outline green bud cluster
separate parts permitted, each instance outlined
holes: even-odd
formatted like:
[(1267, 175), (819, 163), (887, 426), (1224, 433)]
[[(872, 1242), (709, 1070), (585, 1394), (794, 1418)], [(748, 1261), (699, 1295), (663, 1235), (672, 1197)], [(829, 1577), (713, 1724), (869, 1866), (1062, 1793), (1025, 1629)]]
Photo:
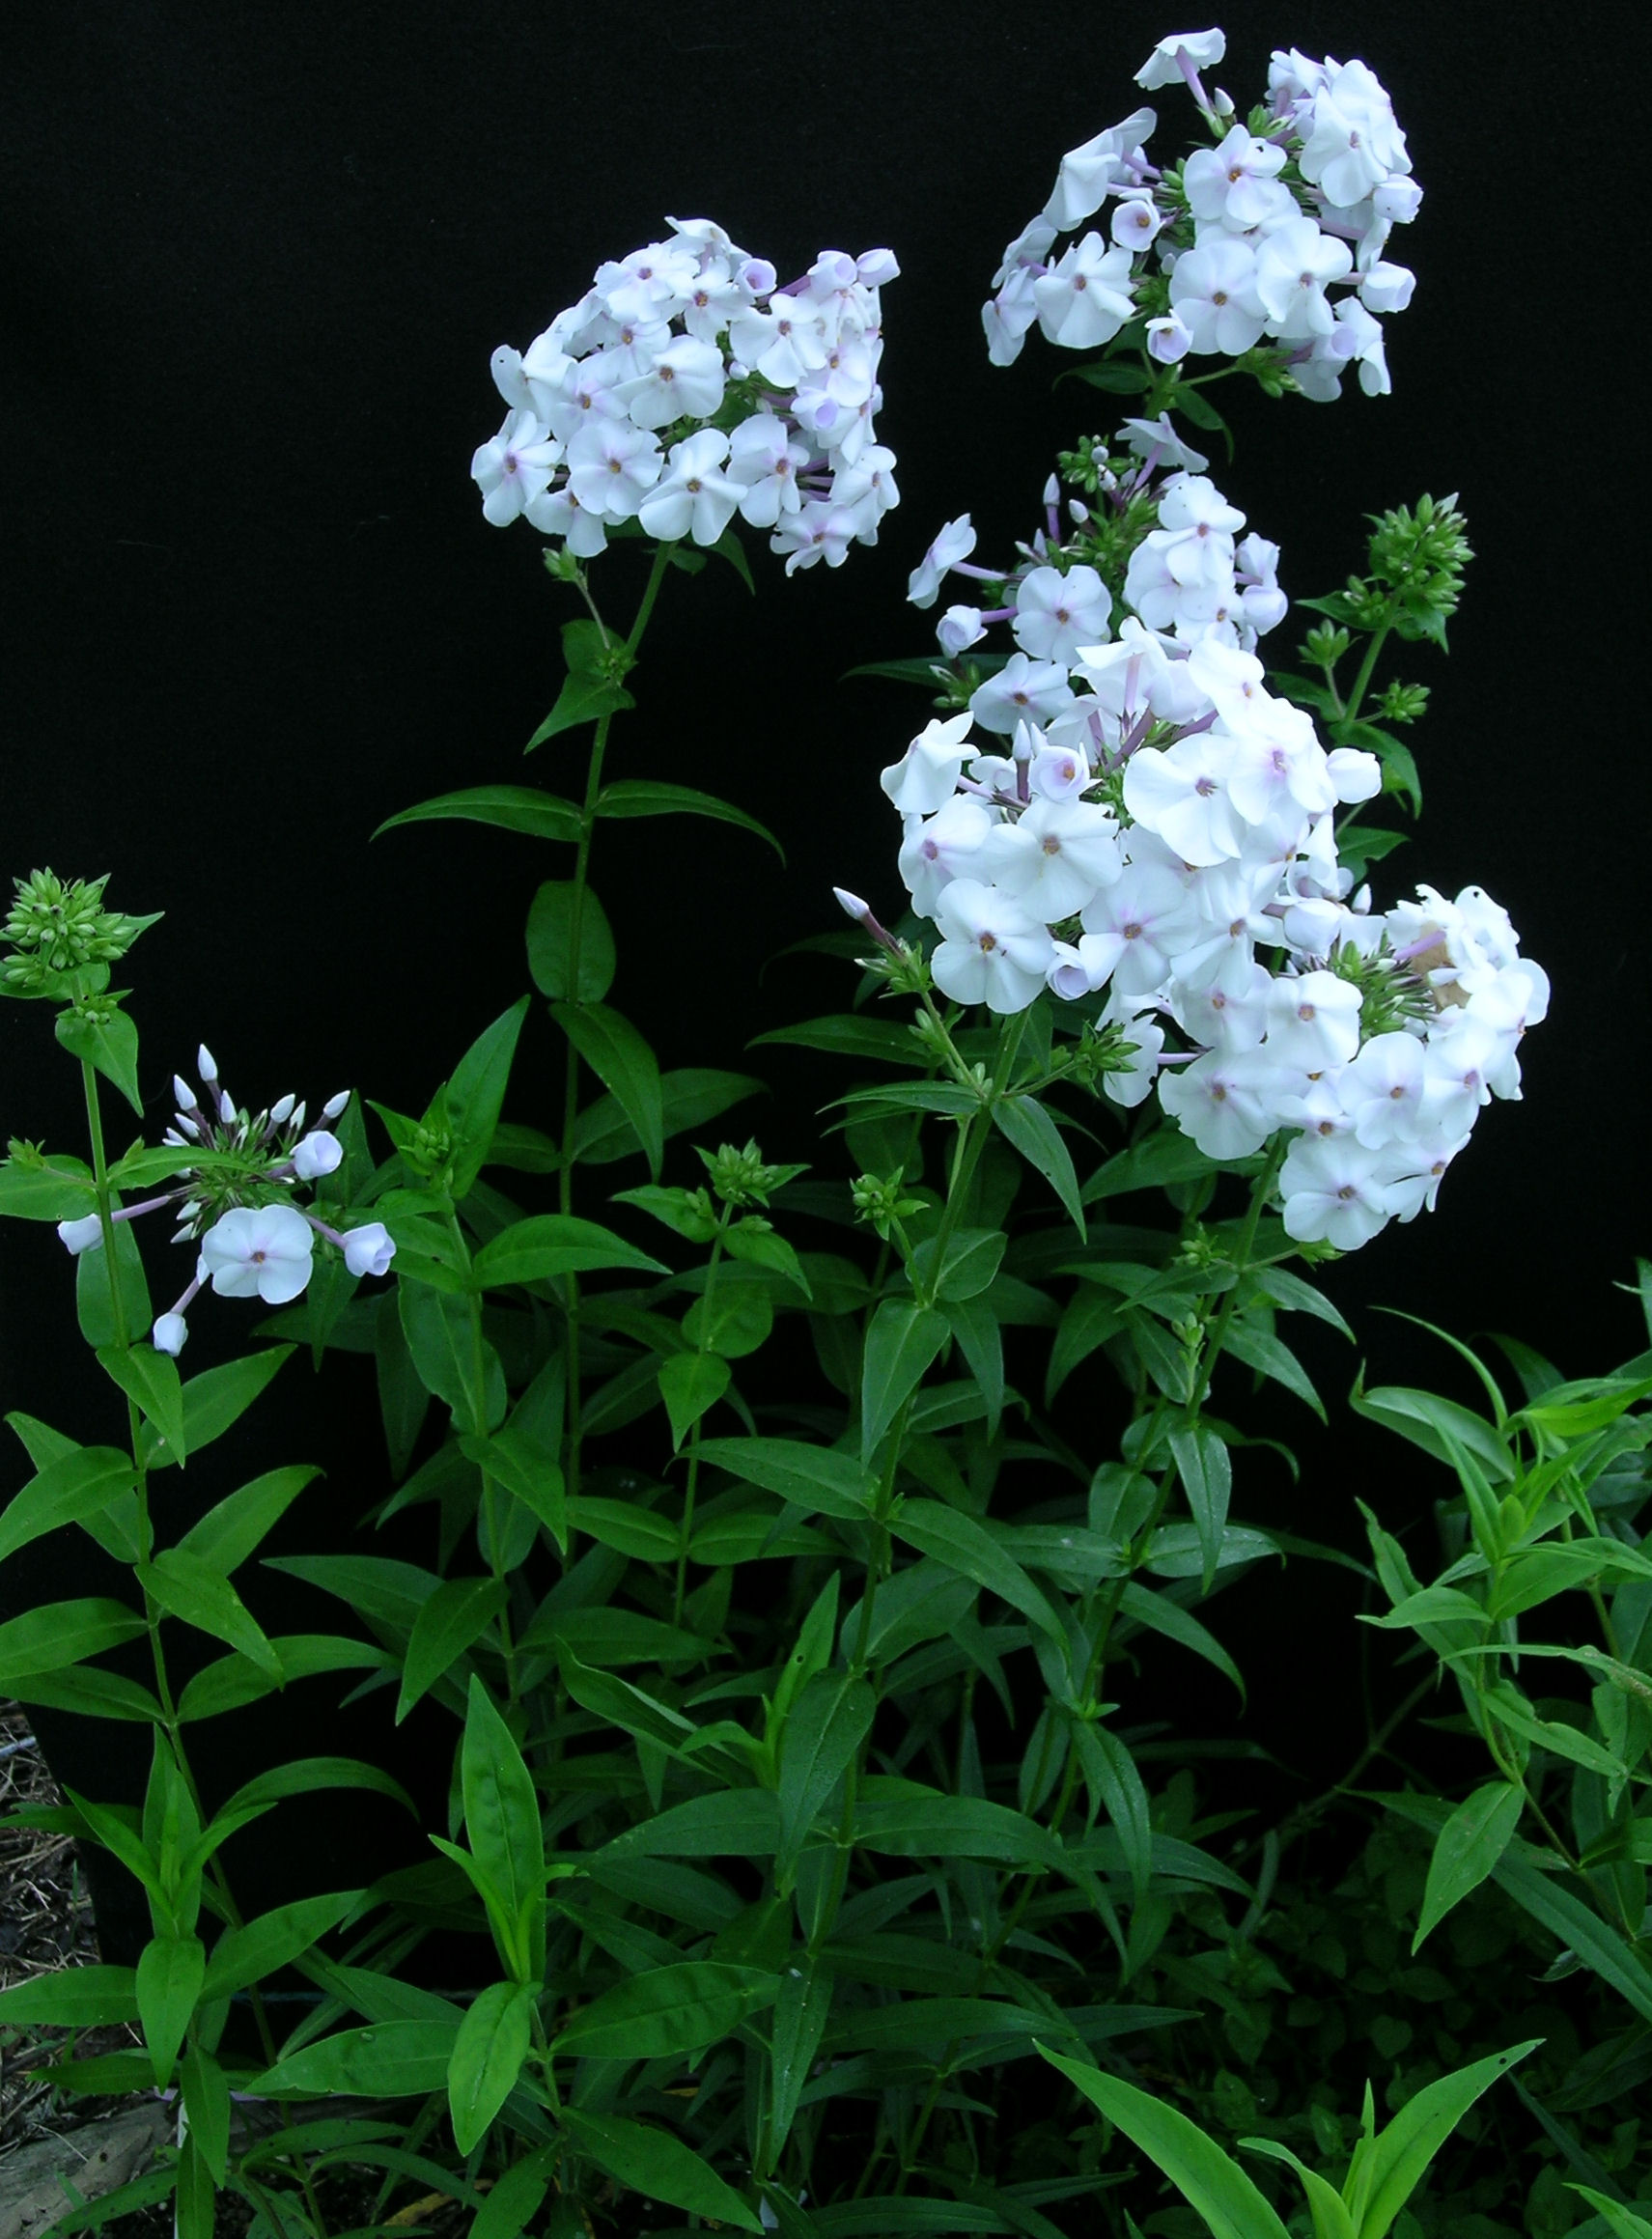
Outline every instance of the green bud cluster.
[(1327, 969), (1361, 991), (1360, 1030), (1362, 1040), (1404, 1028), (1408, 1022), (1432, 1018), (1438, 1008), (1429, 990), (1410, 974), (1400, 970), (1386, 942), (1374, 955), (1364, 955), (1349, 943), (1334, 945), (1327, 961)]
[(887, 1242), (894, 1225), (923, 1209), (923, 1200), (902, 1194), (903, 1169), (898, 1168), (886, 1178), (864, 1173), (857, 1176), (850, 1186), (855, 1219), (870, 1224), (882, 1241)]
[(1378, 720), (1406, 725), (1415, 722), (1425, 712), (1431, 690), (1426, 685), (1402, 683), (1395, 680), (1386, 686), (1375, 705)]
[(696, 1153), (707, 1170), (713, 1191), (724, 1203), (738, 1208), (769, 1204), (771, 1193), (807, 1169), (801, 1164), (765, 1164), (756, 1141), (750, 1138), (742, 1150), (725, 1142), (713, 1154), (696, 1145)]
[[(101, 901), (108, 875), (92, 882), (64, 882), (45, 869), (14, 882), (14, 898), (0, 936), (13, 952), (0, 970), (0, 979), (10, 991), (29, 996), (91, 993), (107, 985), (107, 966), (123, 957), (143, 931), (158, 920), (159, 912), (140, 918), (106, 910)], [(89, 990), (70, 985), (79, 974), (93, 975)]]

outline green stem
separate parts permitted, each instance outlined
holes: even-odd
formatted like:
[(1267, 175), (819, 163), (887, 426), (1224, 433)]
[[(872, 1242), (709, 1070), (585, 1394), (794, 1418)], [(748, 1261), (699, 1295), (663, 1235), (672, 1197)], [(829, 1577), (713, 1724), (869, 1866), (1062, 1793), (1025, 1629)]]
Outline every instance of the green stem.
[[(142, 1415), (130, 1394), (126, 1395), (129, 1446), (133, 1462), (136, 1503), (138, 1557), (135, 1578), (142, 1599), (161, 1723), (200, 1823), (207, 1826), (208, 1818), (183, 1742), (160, 1633), (163, 1610), (152, 1594), (145, 1575), (154, 1555), (154, 1528), (150, 1510)], [(80, 1060), (98, 1217), (116, 1344), (125, 1353), (131, 1345), (117, 1262), (113, 1206), (96, 1070), (89, 1060)], [(207, 1870), (232, 1927), (243, 1926), (243, 1917), (233, 1896), (220, 1855), (214, 1852)], [(276, 2060), (275, 2042), (262, 1998), (256, 1984), (249, 1995), (267, 2062)]]
[[(482, 1511), (486, 1529), (486, 1555), (494, 1579), (507, 1592), (497, 1617), (500, 1645), (506, 1668), (508, 1705), (515, 1705), (519, 1697), (518, 1674), (509, 1604), (510, 1580), (501, 1546), (502, 1534), (498, 1501), (502, 1491), (486, 1462), (480, 1464)], [(477, 1439), (486, 1439), (489, 1433), (486, 1361), (480, 1295), (466, 1284), (471, 1336), (471, 1409)], [(448, 1223), (460, 1264), (468, 1276), (470, 1256), (452, 1199), (447, 1204)]]
[[(691, 1429), (673, 1608), (673, 1626), (681, 1626), (685, 1597), (688, 1542), (691, 1531), (696, 1498), (702, 1417), (696, 1417)], [(723, 1203), (707, 1266), (706, 1281), (701, 1297), (701, 1335), (696, 1357), (703, 1359), (710, 1350), (709, 1340), (712, 1324), (712, 1303), (715, 1277), (734, 1209), (732, 1202)]]
[[(597, 719), (587, 774), (574, 874), (568, 946), (568, 1000), (580, 1004), (580, 972), (590, 854), (612, 714), (606, 712)], [(566, 1491), (571, 1498), (579, 1493), (582, 1436), (581, 1406), (581, 1303), (578, 1277), (571, 1273), (565, 1278), (568, 1341)], [(571, 1044), (568, 1049), (559, 1181), (559, 1208), (564, 1217), (572, 1213), (575, 1133), (581, 1068), (577, 1052)], [(649, 577), (625, 648), (633, 660), (656, 602), (674, 546), (668, 543), (656, 548)], [(580, 592), (606, 639), (608, 632), (584, 583)]]

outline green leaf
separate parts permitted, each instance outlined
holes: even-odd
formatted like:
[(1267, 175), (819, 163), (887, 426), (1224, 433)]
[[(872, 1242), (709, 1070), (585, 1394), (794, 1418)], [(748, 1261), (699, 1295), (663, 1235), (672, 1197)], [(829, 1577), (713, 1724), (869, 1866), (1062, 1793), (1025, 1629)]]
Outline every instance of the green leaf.
[(375, 839), (393, 827), (425, 821), (451, 820), (472, 821), (527, 834), (536, 838), (577, 843), (583, 826), (580, 812), (574, 804), (533, 788), (497, 784), (462, 790), (435, 797), (384, 820), (371, 836)]
[(1127, 1582), (1120, 1598), (1120, 1614), (1160, 1633), (1205, 1659), (1231, 1680), (1244, 1700), (1246, 1691), (1242, 1675), (1229, 1655), (1200, 1622), (1164, 1594), (1143, 1587), (1134, 1580)]
[(257, 2096), (324, 2097), (333, 2094), (377, 2098), (421, 2095), (445, 2090), (452, 2053), (461, 2022), (433, 2019), (382, 2021), (324, 2037), (281, 2059), (248, 2085)]
[(1652, 2239), (1652, 2223), (1608, 2196), (1581, 2183), (1565, 2180), (1566, 2187), (1582, 2197), (1607, 2223), (1615, 2239)]
[(536, 1216), (515, 1222), (479, 1250), (473, 1262), (473, 1276), (479, 1288), (498, 1288), (510, 1284), (550, 1280), (568, 1273), (615, 1269), (660, 1274), (670, 1273), (664, 1264), (633, 1246), (600, 1224), (574, 1217), (555, 1214)]
[(937, 1275), (935, 1259), (939, 1238), (926, 1238), (914, 1249), (910, 1267), (914, 1288), (922, 1296), (927, 1290), (940, 1306), (971, 1300), (987, 1289), (998, 1273), (1009, 1239), (1003, 1230), (957, 1230), (947, 1239), (945, 1256)]
[(455, 2141), (461, 2153), (469, 2156), (481, 2142), (516, 2084), (528, 2054), (537, 1985), (500, 1982), (484, 1989), (467, 2008), (450, 2055), (447, 2086)]
[(460, 1062), (446, 1085), (445, 1107), (452, 1140), (450, 1191), (455, 1200), (464, 1199), (483, 1166), (501, 1109), (529, 999), (525, 995), (482, 1032)]
[(1214, 1161), (1177, 1128), (1163, 1126), (1106, 1162), (1083, 1187), (1083, 1200), (1087, 1203), (1108, 1196), (1197, 1180), (1223, 1169), (1221, 1161)]
[(242, 1784), (222, 1805), (219, 1817), (317, 1790), (340, 1788), (364, 1790), (381, 1794), (400, 1804), (416, 1821), (421, 1814), (402, 1784), (374, 1765), (347, 1757), (322, 1756), (294, 1761), (269, 1769)]
[(530, 908), (525, 930), (530, 975), (540, 992), (554, 1000), (601, 1003), (612, 985), (616, 965), (615, 945), (609, 923), (594, 892), (587, 886), (579, 915), (579, 942), (576, 977), (573, 946), (575, 890), (574, 882), (546, 882), (538, 888)]
[(642, 1147), (654, 1179), (658, 1180), (663, 1154), (663, 1114), (658, 1065), (645, 1038), (622, 1015), (599, 1001), (576, 1003), (554, 1001), (551, 1013), (575, 1050), (617, 1101)]
[(306, 1952), (358, 1906), (364, 1893), (360, 1889), (326, 1893), (281, 1906), (221, 1935), (209, 1957), (200, 1995), (205, 2006), (253, 1983), (265, 1980)]
[(73, 1056), (88, 1062), (113, 1083), (142, 1119), (143, 1106), (137, 1078), (138, 1035), (134, 1022), (119, 1008), (110, 1007), (96, 1021), (84, 1012), (72, 1009), (60, 1012), (55, 1021), (56, 1040)]
[(773, 1973), (754, 1968), (709, 1961), (691, 1961), (662, 1966), (634, 1974), (586, 2003), (553, 2038), (550, 2050), (579, 2057), (625, 2060), (669, 2057), (694, 2061), (707, 2049), (734, 2031), (749, 2014), (773, 2001), (777, 1984)]
[(1652, 2020), (1652, 1974), (1631, 1947), (1598, 1917), (1597, 1914), (1519, 1855), (1508, 1851), (1494, 1868), (1494, 1879), (1582, 1962), (1624, 1997), (1643, 2019)]
[(400, 1725), (409, 1710), (490, 1626), (509, 1598), (505, 1580), (491, 1578), (447, 1579), (423, 1605), (414, 1623), (404, 1658), (402, 1682), (394, 1721)]
[(1610, 1778), (1622, 1778), (1628, 1770), (1618, 1756), (1565, 1721), (1540, 1720), (1513, 1683), (1502, 1682), (1487, 1690), (1481, 1698), (1485, 1708), (1500, 1724), (1533, 1744)]
[(0, 1686), (10, 1692), (15, 1681), (27, 1675), (56, 1671), (119, 1644), (147, 1630), (145, 1621), (119, 1602), (97, 1597), (58, 1603), (29, 1610), (0, 1626)]
[(861, 1397), (861, 1457), (868, 1461), (896, 1417), (950, 1337), (950, 1327), (943, 1315), (910, 1300), (886, 1299), (878, 1306), (866, 1334)]
[(1118, 1735), (1101, 1721), (1074, 1717), (1071, 1727), (1080, 1768), (1089, 1786), (1108, 1816), (1131, 1874), (1135, 1903), (1140, 1906), (1147, 1898), (1153, 1864), (1153, 1837), (1149, 1800), (1134, 1758)]
[(986, 1404), (988, 1437), (995, 1436), (1005, 1398), (1004, 1365), (1001, 1329), (992, 1305), (984, 1297), (947, 1302), (942, 1310)]
[(696, 1731), (691, 1721), (610, 1671), (587, 1665), (570, 1643), (558, 1643), (557, 1650), (564, 1686), (575, 1704), (607, 1723), (648, 1744), (674, 1752)]
[[(188, 2139), (192, 2140), (212, 2182), (221, 2186), (227, 2177), (231, 2103), (227, 2079), (211, 2054), (198, 2044), (185, 2050), (181, 2076)], [(206, 2227), (206, 2239), (212, 2239), (210, 2213)]]
[(98, 1349), (97, 1358), (114, 1383), (134, 1402), (181, 1465), (186, 1460), (186, 1441), (180, 1373), (175, 1358), (143, 1342), (125, 1349), (117, 1345)]
[(129, 1455), (110, 1447), (72, 1448), (47, 1464), (15, 1494), (0, 1518), (0, 1560), (52, 1529), (96, 1515), (132, 1487), (135, 1478)]
[(882, 1854), (907, 1857), (983, 1858), (1022, 1866), (1060, 1864), (1060, 1847), (1047, 1830), (1024, 1813), (984, 1799), (925, 1790), (913, 1795), (858, 1801), (853, 1835), (855, 1845)]
[(1082, 1240), (1087, 1235), (1083, 1206), (1073, 1160), (1051, 1115), (1033, 1096), (1016, 1095), (997, 1099), (991, 1106), (993, 1120), (1019, 1154), (1050, 1182)]
[(578, 2151), (622, 2186), (692, 2214), (758, 2233), (764, 2228), (756, 2213), (694, 2152), (671, 2133), (618, 2116), (596, 2114), (565, 2104), (560, 2118)]
[(1493, 1482), (1510, 1482), (1516, 1473), (1508, 1452), (1492, 1424), (1479, 1414), (1444, 1397), (1411, 1387), (1387, 1386), (1365, 1389), (1361, 1373), (1349, 1396), (1356, 1413), (1386, 1426), (1434, 1458), (1451, 1466), (1450, 1441), (1455, 1440), (1476, 1462)]
[(785, 852), (771, 831), (747, 813), (711, 795), (679, 784), (651, 780), (622, 780), (606, 786), (597, 799), (596, 812), (599, 816), (631, 818), (675, 814), (691, 814), (735, 825), (765, 840), (785, 864)]
[(867, 1680), (837, 1670), (823, 1670), (810, 1677), (786, 1713), (781, 1738), (778, 1790), (780, 1839), (776, 1860), (776, 1887), (788, 1894), (798, 1857), (817, 1816), (857, 1755), (874, 1721), (877, 1700)]
[(538, 1795), (517, 1744), (478, 1676), (471, 1675), (462, 1756), (462, 1782), (465, 1823), (470, 1848), (484, 1875), (499, 1892), (505, 1917), (494, 1924), (506, 1972), (517, 1981), (540, 1985), (545, 1973), (546, 1902), (545, 1848)]
[(227, 1643), (280, 1683), (285, 1677), (274, 1648), (228, 1581), (210, 1562), (178, 1547), (158, 1552), (151, 1565), (137, 1565), (140, 1580), (154, 1599), (180, 1620)]
[(1228, 1325), (1224, 1350), (1264, 1376), (1276, 1381), (1309, 1406), (1325, 1421), (1327, 1413), (1308, 1376), (1294, 1354), (1277, 1337), (1245, 1320), (1242, 1314), (1236, 1314)]
[(150, 1690), (121, 1675), (91, 1665), (76, 1665), (50, 1672), (13, 1672), (6, 1684), (19, 1701), (73, 1712), (83, 1716), (114, 1718), (143, 1723), (159, 1723), (165, 1717), (157, 1698)]
[(518, 2239), (537, 2213), (550, 2186), (558, 2147), (555, 2143), (543, 2146), (523, 2160), (514, 2163), (494, 2183), (472, 2222), (466, 2239)]
[(702, 1465), (711, 1462), (744, 1482), (776, 1494), (788, 1502), (808, 1512), (860, 1522), (868, 1516), (875, 1492), (875, 1484), (865, 1468), (845, 1451), (776, 1439), (725, 1439), (702, 1440), (698, 1450)]
[(1294, 2169), (1305, 2192), (1313, 2220), (1315, 2239), (1358, 2239), (1356, 2227), (1340, 2196), (1324, 2177), (1309, 2169), (1290, 2148), (1275, 2141), (1257, 2138), (1245, 2138), (1238, 2141), (1242, 2147), (1262, 2153)]
[(747, 1047), (786, 1045), (910, 1067), (915, 1060), (918, 1047), (909, 1028), (882, 1021), (851, 1014), (821, 1017), (790, 1027), (770, 1030), (753, 1037)]
[(515, 1498), (522, 1502), (549, 1534), (560, 1553), (566, 1554), (568, 1526), (564, 1475), (558, 1460), (515, 1421), (487, 1438), (471, 1434), (461, 1439), (461, 1451)]
[(728, 1361), (715, 1353), (683, 1353), (661, 1361), (658, 1373), (660, 1394), (670, 1419), (674, 1447), (680, 1447), (686, 1433), (726, 1393), (733, 1377)]
[[(99, 1245), (78, 1256), (75, 1263), (75, 1293), (77, 1317), (82, 1335), (94, 1351), (120, 1342), (103, 1250)], [(122, 1222), (115, 1227), (115, 1265), (126, 1335), (151, 1329), (154, 1317), (142, 1257), (131, 1222)]]
[(778, 1841), (778, 1805), (772, 1791), (747, 1788), (722, 1791), (694, 1797), (633, 1825), (587, 1858), (587, 1866), (599, 1880), (603, 1862), (641, 1857), (767, 1857), (774, 1855)]
[[(286, 1343), (206, 1371), (190, 1379), (182, 1387), (183, 1418), (187, 1451), (193, 1455), (221, 1437), (248, 1410), (296, 1349)], [(153, 1432), (145, 1433), (146, 1465), (152, 1469), (163, 1467), (177, 1457)]]
[(1016, 1609), (1064, 1650), (1067, 1633), (1046, 1596), (1023, 1569), (977, 1520), (933, 1499), (907, 1497), (889, 1521), (892, 1534), (977, 1582)]
[[(715, 1068), (673, 1068), (659, 1076), (665, 1137), (704, 1126), (729, 1108), (756, 1094), (767, 1093), (767, 1084), (757, 1078)], [(574, 1132), (574, 1148), (576, 1161), (586, 1164), (612, 1162), (635, 1154), (641, 1145), (615, 1099), (604, 1094), (581, 1113)]]
[(1231, 1457), (1221, 1438), (1205, 1424), (1170, 1430), (1169, 1443), (1195, 1525), (1202, 1560), (1202, 1590), (1209, 1594), (1221, 1556), (1224, 1530), (1231, 1491)]
[(205, 1974), (205, 1952), (199, 1937), (154, 1936), (141, 1953), (136, 1970), (136, 1995), (146, 2044), (151, 2056), (156, 2087), (164, 2090), (169, 2085), (176, 2059), (197, 2001)]
[[(427, 1387), (449, 1408), (461, 1433), (485, 1433), (503, 1419), (508, 1402), (503, 1373), (495, 1349), (485, 1339), (477, 1339), (475, 1298), (463, 1298), (404, 1282), (397, 1285), (401, 1322), (412, 1361)], [(482, 1416), (479, 1420), (473, 1380), (479, 1354), (485, 1382)]]
[(226, 1497), (196, 1522), (177, 1544), (180, 1550), (210, 1564), (217, 1572), (227, 1577), (249, 1558), (299, 1493), (322, 1472), (309, 1466), (291, 1466), (265, 1473)]
[(1145, 2092), (1084, 2062), (1059, 2056), (1041, 2044), (1036, 2049), (1163, 2171), (1206, 2223), (1215, 2239), (1288, 2239), (1286, 2227), (1246, 2173), (1191, 2119)]
[(91, 1170), (81, 1161), (56, 1157), (37, 1165), (12, 1156), (0, 1163), (0, 1216), (53, 1222), (82, 1217), (97, 1210), (96, 1189)]
[(1132, 362), (1103, 359), (1067, 369), (1063, 377), (1080, 380), (1106, 392), (1129, 396), (1144, 393), (1151, 385), (1149, 377), (1142, 367)]
[(816, 2058), (830, 2010), (835, 1986), (831, 1975), (817, 1972), (806, 1958), (798, 1966), (785, 1968), (778, 1978), (770, 2038), (770, 2100), (772, 2134), (776, 2147), (783, 2144), (797, 2115), (800, 2096)]
[(1527, 2041), (1442, 2077), (1414, 2094), (1379, 2137), (1362, 2139), (1356, 2147), (1343, 2192), (1361, 2239), (1384, 2239), (1439, 2149), (1470, 2108), (1498, 2078), (1543, 2042), (1541, 2038)]
[(571, 1497), (567, 1504), (570, 1528), (587, 1533), (602, 1545), (642, 1561), (676, 1563), (681, 1544), (679, 1527), (674, 1522), (635, 1503), (588, 1496)]
[(1414, 1956), (1430, 1931), (1460, 1901), (1490, 1875), (1511, 1840), (1526, 1804), (1523, 1789), (1498, 1780), (1481, 1787), (1457, 1806), (1438, 1835), (1429, 1867), (1422, 1910), (1411, 1948)]
[[(724, 1266), (716, 1278), (691, 1303), (681, 1326), (687, 1344), (730, 1359), (743, 1357), (760, 1349), (773, 1329), (772, 1288), (763, 1279), (744, 1276), (741, 1268)], [(737, 1233), (731, 1226), (727, 1236)]]
[(77, 2029), (119, 2025), (138, 2020), (135, 1969), (93, 1963), (37, 1976), (0, 1991), (0, 2027)]
[[(184, 1721), (218, 1716), (263, 1698), (278, 1685), (268, 1674), (239, 1654), (230, 1654), (193, 1673), (178, 1699), (178, 1716)], [(270, 1642), (281, 1664), (284, 1683), (341, 1669), (396, 1671), (401, 1661), (378, 1645), (336, 1635), (277, 1636)]]

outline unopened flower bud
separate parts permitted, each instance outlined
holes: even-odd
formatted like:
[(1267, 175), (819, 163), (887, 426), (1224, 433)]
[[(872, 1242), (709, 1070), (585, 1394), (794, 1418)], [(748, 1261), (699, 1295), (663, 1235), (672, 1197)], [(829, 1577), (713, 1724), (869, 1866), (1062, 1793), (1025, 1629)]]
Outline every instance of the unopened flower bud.
[(343, 1161), (343, 1146), (335, 1135), (325, 1130), (313, 1132), (302, 1138), (294, 1147), (292, 1155), (294, 1171), (300, 1180), (312, 1182), (335, 1171)]
[(832, 890), (835, 898), (847, 914), (856, 923), (865, 925), (871, 916), (870, 907), (867, 903), (848, 890), (834, 886)]
[(181, 1354), (188, 1334), (184, 1316), (175, 1311), (162, 1314), (155, 1319), (152, 1334), (152, 1341), (155, 1351), (176, 1357)]
[(352, 1091), (340, 1092), (326, 1102), (322, 1110), (321, 1116), (323, 1121), (330, 1121), (340, 1116), (348, 1106)]
[(218, 1100), (218, 1114), (220, 1122), (226, 1126), (232, 1125), (237, 1116), (236, 1108), (226, 1090), (220, 1089)]
[(280, 1098), (270, 1108), (268, 1116), (270, 1122), (277, 1126), (286, 1121), (293, 1111), (296, 1099), (290, 1093)]
[(101, 1243), (101, 1220), (96, 1213), (79, 1217), (63, 1221), (56, 1226), (59, 1238), (70, 1253), (76, 1256), (89, 1249), (97, 1248)]
[(195, 1101), (194, 1093), (181, 1076), (175, 1074), (172, 1084), (175, 1101), (180, 1111), (186, 1111), (194, 1108)]
[(210, 1089), (217, 1082), (217, 1071), (214, 1059), (207, 1046), (203, 1043), (198, 1050), (197, 1068), (203, 1083)]
[(348, 1232), (345, 1238), (344, 1250), (347, 1268), (352, 1275), (381, 1275), (387, 1273), (397, 1247), (382, 1222), (372, 1222)]

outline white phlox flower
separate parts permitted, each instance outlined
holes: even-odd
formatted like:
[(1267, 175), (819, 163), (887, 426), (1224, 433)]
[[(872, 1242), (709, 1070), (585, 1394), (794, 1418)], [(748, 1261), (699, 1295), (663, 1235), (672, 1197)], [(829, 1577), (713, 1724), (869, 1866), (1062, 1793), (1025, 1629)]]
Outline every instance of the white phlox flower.
[[(782, 288), (769, 263), (749, 256), (711, 220), (671, 221), (672, 237), (602, 265), (581, 301), (560, 312), (524, 352), (502, 347), (492, 357), (494, 379), (512, 414), (500, 435), (479, 449), (472, 463), (488, 520), (501, 525), (519, 517), (583, 559), (605, 548), (608, 528), (635, 519), (651, 537), (715, 544), (738, 511), (795, 570), (822, 560), (837, 566), (853, 543), (875, 544), (882, 516), (899, 501), (891, 455), (874, 445), (882, 336), (881, 287), (899, 273), (891, 253), (824, 251), (805, 275)], [(730, 428), (705, 425), (723, 409), (731, 381), (756, 378), (768, 392), (761, 406)]]
[(991, 884), (966, 878), (953, 881), (939, 897), (935, 919), (943, 937), (930, 962), (936, 984), (954, 1000), (965, 1003), (986, 1001), (993, 1010), (1005, 1015), (1025, 1009), (1041, 992), (1053, 948), (1048, 930), (1014, 898)]
[[(1381, 336), (1349, 321), (1349, 308), (1376, 319), (1406, 308), (1412, 276), (1382, 256), (1392, 227), (1414, 219), (1421, 198), (1387, 94), (1366, 64), (1274, 53), (1262, 130), (1238, 121), (1226, 94), (1206, 95), (1199, 73), (1224, 52), (1224, 34), (1215, 29), (1162, 40), (1136, 79), (1144, 89), (1186, 88), (1213, 132), (1214, 145), (1192, 151), (1180, 167), (1181, 195), (1173, 194), (1146, 151), (1159, 120), (1148, 107), (1066, 153), (1044, 209), (1006, 247), (982, 314), (992, 362), (1014, 363), (1033, 324), (1057, 348), (1103, 348), (1139, 309), (1148, 278), (1169, 278), (1170, 309), (1147, 322), (1145, 348), (1162, 365), (1188, 354), (1236, 356), (1263, 344), (1304, 394), (1319, 402), (1335, 397), (1345, 366), (1356, 363), (1366, 394), (1386, 393), (1387, 376)], [(1107, 206), (1105, 229), (1083, 230)]]
[(280, 1204), (232, 1209), (203, 1236), (197, 1276), (222, 1296), (245, 1298), (256, 1296), (268, 1304), (286, 1304), (298, 1296), (307, 1285), (313, 1266), (314, 1237), (309, 1223), (294, 1207)]

